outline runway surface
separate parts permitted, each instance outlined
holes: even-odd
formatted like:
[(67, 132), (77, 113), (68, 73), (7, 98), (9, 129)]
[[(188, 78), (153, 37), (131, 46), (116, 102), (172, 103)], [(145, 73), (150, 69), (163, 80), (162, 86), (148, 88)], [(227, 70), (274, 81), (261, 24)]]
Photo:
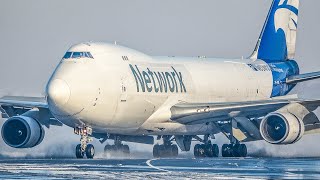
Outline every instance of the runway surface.
[(112, 160), (98, 159), (90, 160), (84, 159), (80, 160), (74, 159), (0, 159), (0, 179), (107, 179), (197, 179), (320, 179), (320, 159), (282, 159), (238, 158), (215, 158), (213, 159), (134, 159)]

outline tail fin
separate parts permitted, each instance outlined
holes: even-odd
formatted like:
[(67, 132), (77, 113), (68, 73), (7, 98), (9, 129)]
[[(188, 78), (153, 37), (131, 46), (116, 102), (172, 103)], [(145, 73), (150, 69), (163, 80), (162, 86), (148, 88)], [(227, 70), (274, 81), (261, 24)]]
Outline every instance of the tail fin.
[(255, 49), (253, 53), (250, 58), (253, 59), (260, 59), (266, 61), (266, 62), (283, 61), (294, 58), (295, 54), (296, 40), (297, 26), (299, 6), (299, 0), (273, 0), (273, 2), (260, 36)]

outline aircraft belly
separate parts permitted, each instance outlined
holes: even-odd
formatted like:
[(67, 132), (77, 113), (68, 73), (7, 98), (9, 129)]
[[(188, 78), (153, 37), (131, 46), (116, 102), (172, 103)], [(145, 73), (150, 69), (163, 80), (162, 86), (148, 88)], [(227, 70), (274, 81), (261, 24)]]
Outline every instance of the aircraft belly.
[(154, 123), (146, 124), (140, 128), (137, 132), (138, 134), (155, 135), (196, 135), (211, 134), (215, 134), (220, 132), (220, 131), (215, 125), (211, 123), (207, 124), (186, 125), (174, 122), (168, 122), (166, 123)]

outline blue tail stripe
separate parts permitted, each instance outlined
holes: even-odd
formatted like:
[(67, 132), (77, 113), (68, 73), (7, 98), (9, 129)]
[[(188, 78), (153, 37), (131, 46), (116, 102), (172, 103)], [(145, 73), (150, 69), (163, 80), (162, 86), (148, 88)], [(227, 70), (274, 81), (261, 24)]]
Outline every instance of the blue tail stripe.
[[(298, 15), (299, 11), (297, 8), (291, 5), (288, 5), (288, 0), (285, 1), (281, 4), (280, 5), (281, 0), (274, 0), (274, 1), (271, 8), (263, 31), (261, 35), (261, 40), (260, 45), (258, 50), (258, 54), (257, 58), (265, 61), (268, 63), (278, 61), (283, 61), (287, 60), (288, 54), (288, 49), (286, 40), (286, 36), (285, 32), (282, 28), (276, 29), (275, 24), (275, 16), (276, 12), (280, 9), (286, 9), (292, 12), (297, 15)], [(293, 19), (291, 17), (291, 22), (292, 20), (294, 24), (297, 28), (297, 22)]]

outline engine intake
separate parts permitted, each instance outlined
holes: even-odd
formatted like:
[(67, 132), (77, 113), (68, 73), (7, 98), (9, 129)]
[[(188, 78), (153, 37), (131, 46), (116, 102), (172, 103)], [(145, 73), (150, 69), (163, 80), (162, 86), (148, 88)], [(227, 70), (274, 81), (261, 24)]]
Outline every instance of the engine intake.
[(44, 129), (42, 127), (38, 121), (30, 117), (24, 116), (15, 116), (10, 118), (3, 124), (1, 133), (3, 139), (6, 144), (12, 147), (17, 148), (30, 148), (35, 146), (41, 143), (44, 137), (45, 133)]
[(260, 125), (260, 133), (264, 140), (272, 144), (292, 144), (300, 140), (304, 133), (305, 128), (304, 127), (304, 123), (298, 118), (294, 115), (288, 112), (275, 112), (267, 115), (262, 121)]

